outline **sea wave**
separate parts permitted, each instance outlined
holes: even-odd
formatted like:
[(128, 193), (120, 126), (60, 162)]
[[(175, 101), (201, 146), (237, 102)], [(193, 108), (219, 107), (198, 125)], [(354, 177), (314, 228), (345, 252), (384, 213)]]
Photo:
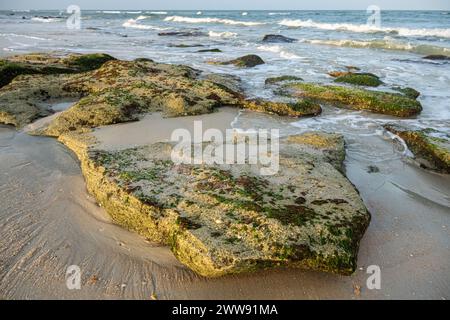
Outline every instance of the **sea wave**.
[(313, 44), (336, 46), (341, 47), (362, 48), (381, 49), (401, 51), (405, 51), (418, 54), (425, 55), (445, 55), (450, 56), (450, 48), (442, 47), (438, 46), (426, 45), (413, 44), (406, 42), (402, 42), (389, 39), (379, 40), (360, 41), (356, 40), (303, 40), (302, 42)]
[(0, 36), (3, 37), (17, 37), (30, 39), (35, 40), (40, 40), (47, 41), (51, 39), (48, 39), (34, 36), (24, 35), (12, 33), (0, 33)]
[(278, 45), (270, 46), (266, 45), (262, 45), (262, 46), (257, 47), (258, 50), (267, 52), (278, 53), (281, 58), (290, 60), (293, 59), (301, 59), (303, 58), (286, 50), (282, 47)]
[(143, 12), (141, 11), (128, 11), (125, 13), (130, 14), (140, 14)]
[(120, 11), (114, 11), (104, 10), (106, 11), (102, 11), (102, 13), (107, 14), (119, 14), (122, 12)]
[(271, 12), (267, 14), (271, 16), (278, 15), (289, 15), (292, 13), (288, 12)]
[(358, 33), (387, 33), (394, 34), (405, 37), (416, 36), (426, 36), (435, 37), (450, 38), (450, 29), (440, 29), (436, 28), (430, 29), (422, 28), (424, 29), (395, 28), (380, 27), (380, 28), (366, 24), (356, 25), (358, 24), (340, 23), (326, 23), (316, 22), (310, 19), (308, 20), (295, 20), (285, 19), (279, 22), (279, 25), (290, 27), (294, 27), (311, 28), (325, 30), (348, 31)]
[(165, 11), (151, 11), (149, 12), (145, 12), (153, 15), (166, 15), (169, 13)]
[(135, 19), (130, 19), (126, 21), (121, 25), (126, 28), (131, 28), (145, 30), (159, 30), (157, 31), (167, 30), (167, 28), (163, 28), (155, 26), (139, 24), (138, 21), (146, 19), (147, 18), (149, 18), (145, 16), (140, 16)]
[(208, 36), (209, 34), (209, 37), (226, 38), (232, 38), (237, 36), (237, 33), (231, 32), (221, 32), (209, 31)]
[(61, 18), (53, 17), (52, 18), (48, 17), (32, 17), (31, 20), (33, 21), (47, 23), (56, 22), (61, 21)]
[(246, 21), (238, 21), (229, 19), (211, 18), (194, 18), (190, 17), (174, 16), (170, 16), (163, 19), (166, 21), (172, 22), (193, 23), (215, 23), (233, 25), (254, 26), (261, 25), (266, 24), (262, 22)]

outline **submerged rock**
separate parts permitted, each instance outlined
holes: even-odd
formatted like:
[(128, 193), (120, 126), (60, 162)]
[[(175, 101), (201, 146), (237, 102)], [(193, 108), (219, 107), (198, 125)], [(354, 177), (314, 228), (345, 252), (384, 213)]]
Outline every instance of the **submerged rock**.
[(199, 50), (196, 52), (203, 53), (211, 52), (214, 53), (219, 53), (223, 51), (217, 48), (213, 48), (215, 49), (205, 49)]
[(259, 165), (175, 165), (171, 160), (172, 143), (161, 143), (119, 151), (102, 151), (90, 146), (86, 136), (69, 133), (61, 136), (60, 140), (75, 152), (80, 158), (88, 189), (111, 216), (115, 222), (142, 235), (147, 239), (169, 245), (176, 258), (200, 275), (212, 277), (278, 267), (298, 267), (349, 275), (355, 271), (359, 243), (370, 221), (370, 216), (353, 185), (329, 162), (327, 150), (338, 149), (344, 154), (342, 138), (322, 133), (308, 133), (308, 137), (299, 136), (282, 140), (280, 150), (280, 170), (275, 176), (259, 176)]
[(299, 77), (295, 76), (287, 75), (283, 75), (283, 76), (267, 78), (265, 81), (266, 86), (267, 85), (271, 85), (276, 84), (281, 82), (294, 81), (303, 81), (303, 79)]
[(290, 43), (295, 42), (298, 40), (293, 38), (292, 38), (281, 35), (275, 34), (268, 34), (270, 35), (265, 35), (262, 41), (264, 42), (275, 43)]
[(295, 97), (308, 98), (318, 101), (331, 103), (338, 107), (345, 107), (357, 110), (364, 110), (373, 112), (401, 117), (407, 117), (416, 115), (422, 111), (422, 107), (419, 101), (398, 94), (355, 88), (350, 88), (338, 86), (296, 82), (284, 84), (280, 93), (286, 94)]
[(244, 108), (254, 111), (262, 112), (272, 114), (276, 114), (281, 116), (298, 117), (315, 116), (321, 114), (322, 110), (320, 105), (316, 103), (309, 100), (303, 99), (299, 100), (294, 103), (279, 102), (267, 101), (258, 99), (256, 100), (246, 100), (244, 103)]
[(168, 36), (187, 37), (192, 37), (207, 36), (207, 33), (199, 31), (173, 31), (169, 32), (162, 32), (158, 33), (158, 36)]
[(440, 55), (430, 55), (423, 57), (423, 59), (432, 60), (439, 60), (450, 61), (450, 56)]
[(334, 82), (339, 83), (345, 83), (362, 86), (366, 86), (377, 87), (384, 83), (379, 79), (379, 77), (373, 74), (369, 73), (354, 73), (348, 72), (350, 73), (343, 74), (337, 77), (334, 81)]
[(423, 167), (443, 173), (450, 174), (450, 134), (433, 129), (415, 129), (393, 124), (386, 124), (384, 128), (403, 139), (417, 160)]
[(234, 65), (238, 67), (248, 68), (257, 66), (258, 65), (265, 64), (265, 62), (259, 56), (255, 55), (245, 55), (247, 56), (239, 57), (239, 58), (228, 61), (222, 62), (213, 61), (209, 62), (212, 64), (223, 65)]

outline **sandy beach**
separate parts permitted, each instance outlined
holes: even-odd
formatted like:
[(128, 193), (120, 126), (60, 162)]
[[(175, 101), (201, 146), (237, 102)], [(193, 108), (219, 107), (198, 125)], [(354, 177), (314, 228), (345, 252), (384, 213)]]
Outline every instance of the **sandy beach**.
[[(168, 248), (150, 242), (111, 223), (110, 218), (87, 192), (76, 157), (62, 145), (52, 138), (34, 137), (3, 125), (0, 132), (1, 198), (1, 223), (4, 237), (0, 250), (0, 276), (2, 280), (1, 297), (8, 299), (28, 298), (103, 299), (150, 299), (152, 295), (162, 299), (448, 299), (450, 290), (449, 272), (450, 220), (448, 213), (450, 194), (447, 177), (425, 171), (401, 161), (388, 141), (372, 138), (370, 143), (381, 152), (391, 152), (391, 159), (378, 164), (380, 173), (368, 173), (366, 164), (358, 155), (358, 150), (348, 149), (345, 165), (348, 177), (358, 189), (372, 215), (372, 221), (361, 243), (357, 271), (350, 277), (332, 275), (318, 272), (285, 269), (211, 279), (200, 277), (178, 262)], [(190, 127), (197, 117), (162, 119), (156, 114), (145, 117), (142, 121), (99, 128), (94, 132), (105, 148), (120, 148), (132, 142), (136, 144), (166, 139), (171, 127)], [(205, 117), (206, 126), (228, 127), (238, 114), (236, 109), (225, 109)], [(82, 290), (68, 290), (65, 285), (65, 269), (74, 263), (82, 268)], [(369, 290), (366, 286), (366, 268), (373, 264), (380, 265), (382, 274), (382, 290)], [(267, 121), (278, 121), (277, 117), (270, 116)]]

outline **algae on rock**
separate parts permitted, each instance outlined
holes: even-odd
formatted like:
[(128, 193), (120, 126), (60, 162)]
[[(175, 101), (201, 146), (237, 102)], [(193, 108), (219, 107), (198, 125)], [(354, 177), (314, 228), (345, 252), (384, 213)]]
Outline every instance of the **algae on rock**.
[(214, 277), (283, 266), (305, 268), (349, 275), (355, 270), (359, 243), (370, 221), (370, 216), (352, 184), (328, 162), (330, 156), (338, 161), (338, 155), (326, 154), (325, 150), (340, 149), (343, 153), (343, 142), (338, 136), (319, 133), (310, 133), (304, 137), (298, 136), (282, 143), (279, 173), (274, 176), (260, 176), (257, 165), (206, 165), (174, 164), (170, 157), (173, 144), (161, 143), (118, 151), (103, 151), (89, 146), (91, 142), (86, 142), (86, 135), (68, 133), (60, 136), (60, 140), (75, 152), (81, 160), (83, 172), (89, 190), (112, 217), (115, 222), (150, 239), (170, 246), (172, 251), (179, 260), (200, 275)]
[(420, 103), (414, 99), (397, 94), (378, 91), (373, 91), (364, 89), (343, 87), (339, 86), (326, 85), (297, 82), (295, 83), (288, 83), (282, 86), (281, 93), (295, 97), (307, 98), (322, 102), (332, 103), (339, 107), (342, 106), (357, 110), (362, 110), (401, 117), (408, 117), (416, 115), (422, 111), (422, 107)]
[(408, 128), (400, 125), (388, 124), (383, 127), (388, 131), (393, 133), (403, 139), (416, 158), (416, 159), (423, 167), (443, 173), (450, 174), (450, 134), (433, 129), (420, 129)]

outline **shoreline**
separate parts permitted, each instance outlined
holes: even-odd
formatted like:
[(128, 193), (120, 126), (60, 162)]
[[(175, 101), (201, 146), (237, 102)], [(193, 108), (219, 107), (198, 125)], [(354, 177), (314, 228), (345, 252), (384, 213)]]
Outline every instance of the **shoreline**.
[[(450, 292), (449, 237), (450, 190), (447, 175), (434, 173), (407, 163), (391, 142), (377, 134), (383, 125), (365, 122), (354, 135), (354, 123), (341, 130), (336, 130), (342, 123), (314, 126), (326, 117), (318, 117), (321, 112), (348, 115), (349, 109), (332, 110), (327, 104), (339, 101), (351, 104), (355, 110), (371, 110), (375, 118), (392, 119), (376, 114), (380, 112), (404, 117), (422, 110), (421, 102), (406, 95), (303, 83), (280, 85), (299, 98), (296, 103), (250, 100), (220, 82), (236, 84), (237, 79), (224, 77), (216, 83), (199, 77), (200, 71), (184, 66), (158, 64), (147, 59), (122, 61), (100, 55), (75, 56), (58, 59), (56, 66), (75, 62), (74, 74), (27, 76), (13, 81), (4, 92), (14, 97), (14, 89), (28, 99), (81, 97), (68, 109), (70, 103), (55, 105), (52, 111), (41, 105), (23, 105), (19, 97), (14, 101), (25, 113), (4, 103), (3, 121), (15, 123), (20, 131), (0, 124), (0, 202), (4, 203), (0, 216), (5, 238), (0, 244), (0, 296), (7, 298), (56, 298), (223, 299), (447, 299)], [(275, 177), (261, 179), (255, 176), (255, 167), (205, 168), (176, 167), (168, 159), (170, 132), (183, 127), (192, 133), (195, 120), (204, 121), (204, 130), (208, 128), (279, 128), (291, 133), (282, 137), (281, 170)], [(415, 146), (414, 154), (422, 152), (432, 169), (446, 170), (445, 140), (424, 129), (415, 133), (423, 138), (425, 146)], [(82, 273), (82, 290), (70, 292), (65, 285), (65, 269), (72, 264), (80, 266)], [(378, 264), (382, 273), (382, 290), (366, 289), (367, 267)], [(431, 161), (427, 152), (434, 142), (444, 145)], [(51, 94), (41, 91), (42, 98), (33, 98), (33, 91), (42, 87), (53, 89)], [(304, 90), (324, 104), (304, 99)], [(386, 111), (378, 99), (387, 99), (392, 103)], [(238, 58), (253, 63), (256, 56)], [(366, 121), (364, 112), (353, 113)], [(57, 140), (31, 134), (54, 136)], [(315, 269), (310, 271), (285, 266)]]
[[(123, 298), (149, 299), (153, 293), (160, 299), (380, 299), (449, 298), (446, 294), (450, 287), (446, 277), (450, 268), (445, 262), (446, 250), (450, 244), (447, 237), (450, 219), (444, 208), (434, 204), (430, 210), (430, 203), (413, 197), (392, 185), (379, 190), (380, 181), (374, 181), (373, 174), (367, 174), (364, 165), (348, 155), (346, 162), (347, 176), (356, 186), (372, 214), (372, 221), (361, 243), (357, 270), (353, 276), (345, 277), (317, 272), (291, 269), (283, 269), (210, 279), (198, 276), (177, 261), (167, 247), (152, 244), (142, 238), (111, 223), (109, 217), (86, 192), (79, 167), (71, 152), (51, 138), (35, 137), (3, 127), (0, 133), (13, 149), (33, 164), (13, 170), (11, 175), (23, 183), (32, 185), (23, 189), (24, 193), (36, 192), (41, 201), (32, 196), (35, 209), (42, 205), (41, 221), (34, 221), (34, 227), (49, 221), (51, 227), (38, 227), (38, 233), (28, 238), (32, 242), (20, 249), (16, 245), (9, 249), (1, 248), (2, 260), (9, 261), (0, 271), (0, 275), (5, 284), (1, 294), (7, 298), (72, 298), (76, 299)], [(64, 266), (85, 254), (89, 257), (82, 263), (84, 271), (82, 290), (75, 292), (67, 290), (64, 285)], [(374, 261), (382, 261), (382, 291), (365, 289), (366, 273), (364, 269)], [(422, 176), (433, 175), (403, 163), (398, 158), (395, 165), (380, 169), (389, 169), (388, 177), (402, 179), (415, 172)], [(65, 242), (71, 245), (77, 245), (79, 253), (62, 255), (43, 261), (42, 254), (51, 255), (52, 250), (58, 253)], [(57, 153), (59, 174), (47, 176), (40, 166)], [(8, 218), (10, 231), (14, 229), (24, 236), (24, 226), (29, 224), (24, 217)], [(43, 278), (48, 284), (39, 288), (24, 283), (38, 281), (42, 275), (39, 270), (42, 266), (43, 270), (55, 268), (56, 272)], [(44, 156), (47, 160), (37, 162), (33, 158), (40, 148), (32, 141), (38, 141), (50, 151)], [(65, 231), (71, 235), (69, 239), (55, 245), (48, 241), (41, 242), (48, 237), (62, 239)], [(15, 260), (23, 270), (31, 273), (26, 277), (19, 269), (12, 273), (7, 267)], [(13, 260), (6, 254), (15, 249), (22, 253)], [(50, 189), (41, 194), (35, 191), (43, 185), (48, 185)], [(0, 149), (1, 164), (9, 154)], [(0, 196), (11, 199), (11, 194), (1, 190)], [(55, 222), (50, 221), (61, 212), (65, 215)], [(432, 237), (419, 232), (425, 226)], [(15, 285), (18, 280), (24, 285), (19, 291)], [(113, 267), (105, 261), (119, 261)], [(45, 202), (52, 198), (56, 206)], [(93, 249), (92, 244), (99, 249), (100, 255)], [(53, 189), (63, 190), (63, 196)], [(9, 210), (25, 210), (13, 207)], [(385, 201), (390, 196), (393, 200)]]

